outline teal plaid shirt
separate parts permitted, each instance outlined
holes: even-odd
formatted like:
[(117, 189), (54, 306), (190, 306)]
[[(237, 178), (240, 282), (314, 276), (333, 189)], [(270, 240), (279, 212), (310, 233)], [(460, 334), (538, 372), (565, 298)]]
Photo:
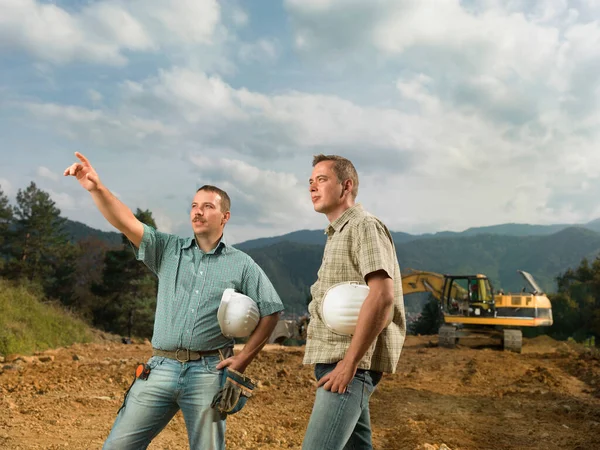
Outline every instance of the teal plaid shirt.
[(224, 336), (221, 332), (217, 317), (217, 312), (223, 292), (226, 288), (231, 288), (250, 297), (257, 303), (261, 317), (282, 311), (283, 305), (272, 284), (260, 267), (245, 253), (229, 245), (222, 239), (212, 251), (205, 253), (198, 247), (194, 238), (183, 238), (157, 231), (151, 227), (144, 225), (144, 233), (139, 249), (134, 249), (137, 259), (144, 262), (158, 277), (158, 291), (152, 344), (154, 348), (169, 351), (184, 348), (197, 351), (202, 350), (212, 350), (233, 344), (233, 340)]

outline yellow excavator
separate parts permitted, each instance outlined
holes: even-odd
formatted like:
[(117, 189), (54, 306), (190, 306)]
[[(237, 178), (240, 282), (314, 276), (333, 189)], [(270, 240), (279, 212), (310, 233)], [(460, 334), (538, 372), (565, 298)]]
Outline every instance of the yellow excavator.
[(437, 273), (409, 269), (402, 277), (404, 295), (416, 293), (431, 293), (440, 303), (440, 309), (444, 322), (439, 331), (439, 342), (441, 346), (453, 348), (460, 338), (472, 332), (482, 332), (486, 334), (493, 334), (501, 332), (504, 349), (521, 353), (522, 345), (522, 327), (552, 326), (553, 321), (550, 301), (528, 272), (518, 271), (528, 283), (521, 293), (505, 294), (501, 291), (495, 295), (490, 280), (484, 275), (444, 275)]

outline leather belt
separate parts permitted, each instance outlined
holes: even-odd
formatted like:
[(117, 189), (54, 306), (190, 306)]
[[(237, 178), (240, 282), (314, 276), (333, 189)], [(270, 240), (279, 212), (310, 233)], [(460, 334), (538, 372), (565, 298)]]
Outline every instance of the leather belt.
[(190, 361), (195, 361), (199, 360), (204, 357), (209, 356), (220, 356), (220, 350), (197, 351), (193, 351), (188, 349), (178, 349), (174, 351), (167, 351), (153, 348), (153, 356), (157, 356), (164, 357), (176, 360), (183, 363)]

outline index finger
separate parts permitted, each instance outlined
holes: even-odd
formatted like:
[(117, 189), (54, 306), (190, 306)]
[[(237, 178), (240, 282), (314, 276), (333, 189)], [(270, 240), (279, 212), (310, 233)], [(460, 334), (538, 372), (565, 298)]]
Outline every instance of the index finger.
[(87, 165), (91, 165), (90, 164), (86, 157), (82, 154), (78, 152), (75, 152), (75, 156), (83, 163)]
[(216, 369), (220, 369), (219, 370), (225, 367), (228, 367), (233, 361), (231, 357), (221, 361), (217, 364)]
[(330, 373), (325, 375), (318, 381), (317, 386), (320, 387), (327, 383), (329, 381), (330, 377)]

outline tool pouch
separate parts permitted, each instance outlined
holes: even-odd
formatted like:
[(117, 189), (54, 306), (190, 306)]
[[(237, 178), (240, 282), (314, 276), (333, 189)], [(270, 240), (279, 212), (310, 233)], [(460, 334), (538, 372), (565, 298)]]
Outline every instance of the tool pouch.
[(121, 411), (125, 406), (128, 395), (135, 382), (137, 379), (146, 380), (150, 373), (151, 369), (150, 365), (145, 363), (141, 363), (136, 367), (134, 379), (125, 393), (123, 402), (119, 409), (117, 413)]
[(222, 375), (221, 389), (217, 392), (212, 401), (211, 406), (219, 411), (220, 413), (228, 415), (233, 414), (241, 410), (251, 396), (256, 384), (252, 379), (232, 369), (225, 368)]

